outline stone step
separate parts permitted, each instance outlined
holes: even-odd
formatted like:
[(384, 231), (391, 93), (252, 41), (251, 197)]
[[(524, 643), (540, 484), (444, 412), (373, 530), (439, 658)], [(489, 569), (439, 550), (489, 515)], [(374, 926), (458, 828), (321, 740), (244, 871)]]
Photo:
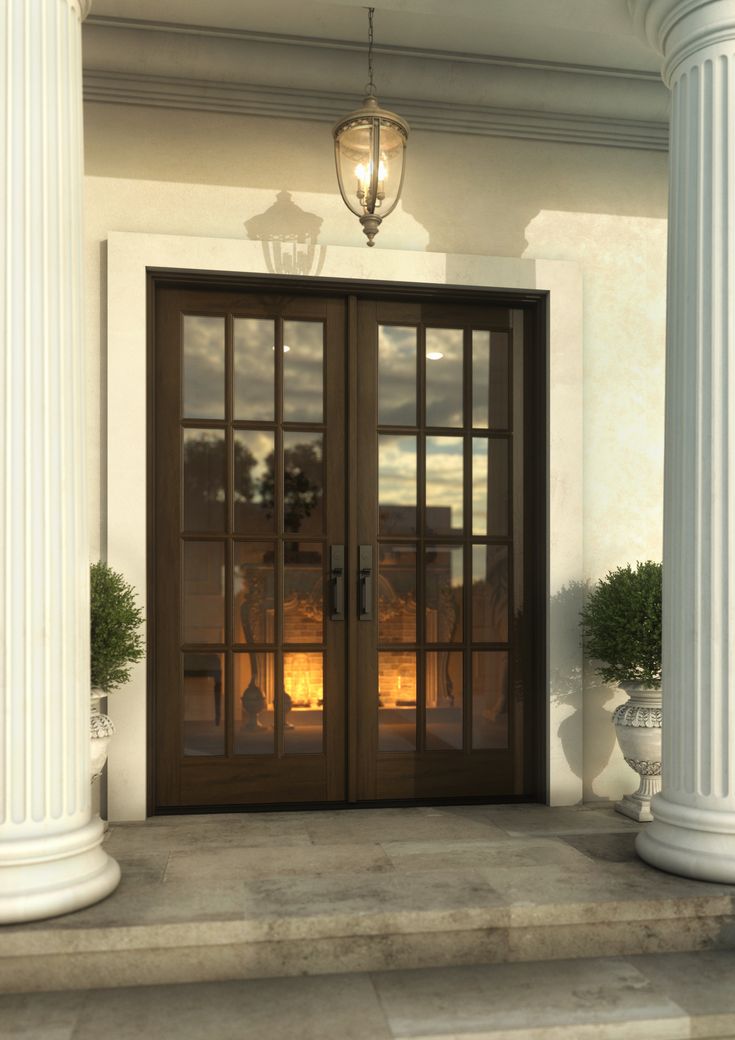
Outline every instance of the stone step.
[(270, 1040), (681, 1040), (695, 1036), (702, 1040), (735, 1036), (735, 952), (706, 951), (697, 953), (434, 968), (386, 972), (126, 988), (0, 996), (0, 1036), (26, 1040), (92, 1040), (107, 1035), (119, 1040), (192, 1040), (214, 1035), (220, 1040), (266, 1037)]
[[(498, 872), (471, 870), (344, 874), (313, 878), (295, 875), (238, 885), (242, 897), (238, 914), (222, 912), (223, 898), (232, 900), (232, 884), (201, 882), (196, 900), (189, 884), (160, 886), (161, 905), (142, 900), (136, 908), (109, 900), (91, 909), (51, 921), (3, 929), (0, 935), (0, 992), (78, 989), (96, 986), (129, 986), (434, 967), (595, 957), (600, 954), (627, 955), (735, 947), (734, 893), (658, 875), (657, 892), (637, 892), (629, 872), (626, 885), (609, 872), (600, 881), (599, 899), (574, 897), (579, 879), (550, 865), (538, 879), (545, 882), (534, 898), (507, 900), (491, 885)], [(171, 920), (166, 911), (175, 900), (182, 899), (178, 920)], [(521, 884), (524, 867), (515, 868)]]
[(646, 866), (635, 855), (634, 840), (639, 828), (609, 809), (554, 809), (531, 805), (249, 814), (154, 819), (143, 823), (111, 827), (106, 845), (121, 863), (123, 879), (117, 892), (94, 907), (52, 920), (0, 929), (0, 993), (154, 985), (540, 961), (735, 948), (735, 888), (675, 878)]

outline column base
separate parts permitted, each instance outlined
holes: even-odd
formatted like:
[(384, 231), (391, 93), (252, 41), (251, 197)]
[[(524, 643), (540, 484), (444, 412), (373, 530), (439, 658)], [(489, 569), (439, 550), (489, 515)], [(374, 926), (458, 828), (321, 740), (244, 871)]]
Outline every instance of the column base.
[(97, 816), (84, 826), (72, 831), (16, 840), (0, 841), (0, 924), (16, 924), (61, 915), (92, 905), (112, 893), (120, 881), (120, 868), (101, 846), (104, 831), (102, 822)]
[(704, 881), (735, 884), (735, 812), (698, 809), (669, 801), (659, 794), (652, 801), (653, 822), (636, 837), (636, 851), (644, 861), (667, 872)]

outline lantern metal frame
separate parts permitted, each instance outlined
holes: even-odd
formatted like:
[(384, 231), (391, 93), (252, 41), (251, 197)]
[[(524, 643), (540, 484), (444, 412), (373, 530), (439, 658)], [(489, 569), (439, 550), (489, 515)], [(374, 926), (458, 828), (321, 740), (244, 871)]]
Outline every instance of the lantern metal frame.
[[(382, 220), (394, 210), (400, 200), (405, 174), (405, 151), (410, 128), (406, 120), (397, 114), (381, 107), (375, 92), (372, 57), (373, 41), (373, 30), (372, 19), (374, 8), (368, 8), (369, 20), (369, 39), (368, 60), (369, 80), (362, 106), (350, 113), (335, 124), (333, 131), (337, 177), (340, 194), (347, 207), (359, 218), (368, 241), (367, 245), (372, 246)], [(368, 161), (369, 179), (364, 190), (359, 190), (354, 196), (356, 204), (343, 181), (341, 157), (341, 144), (344, 133), (354, 129), (364, 129), (368, 131), (370, 144)], [(385, 196), (380, 192), (381, 136), (385, 129), (390, 129), (399, 135), (402, 145), (400, 179), (394, 199), (388, 208), (378, 213)]]

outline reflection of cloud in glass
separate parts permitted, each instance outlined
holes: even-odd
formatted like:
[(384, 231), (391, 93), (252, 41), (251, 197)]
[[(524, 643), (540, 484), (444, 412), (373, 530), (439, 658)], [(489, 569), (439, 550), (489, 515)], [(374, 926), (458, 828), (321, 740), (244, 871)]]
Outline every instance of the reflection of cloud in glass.
[(274, 417), (274, 374), (275, 354), (274, 350), (275, 334), (273, 319), (234, 318), (234, 419), (254, 421), (272, 421)]
[(460, 532), (463, 525), (463, 441), (461, 437), (430, 437), (426, 438), (426, 496), (427, 522), (433, 530), (445, 532)]
[(284, 417), (285, 421), (321, 422), (323, 418), (323, 355), (324, 327), (322, 322), (296, 321), (284, 321)]
[(235, 434), (235, 501), (262, 501), (262, 491), (264, 480), (268, 468), (269, 456), (272, 464), (272, 457), (274, 449), (274, 435), (272, 431), (238, 430)]
[(417, 333), (415, 328), (385, 325), (379, 325), (378, 356), (379, 376), (378, 401), (379, 423), (385, 425), (407, 425), (412, 426), (416, 424), (416, 385)]
[[(461, 427), (463, 420), (463, 333), (461, 329), (426, 329), (426, 421), (428, 426)], [(428, 355), (442, 355), (432, 359)]]
[(184, 315), (183, 320), (183, 398), (184, 416), (188, 418), (201, 418), (224, 419), (224, 397), (225, 321), (223, 317)]
[(416, 505), (416, 436), (379, 435), (379, 500), (381, 507), (392, 505)]

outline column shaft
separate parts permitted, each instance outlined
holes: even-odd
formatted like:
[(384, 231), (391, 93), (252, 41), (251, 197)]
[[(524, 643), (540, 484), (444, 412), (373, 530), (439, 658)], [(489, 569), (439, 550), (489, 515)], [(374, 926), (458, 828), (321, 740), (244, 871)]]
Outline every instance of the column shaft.
[(89, 747), (89, 591), (84, 448), (84, 398), (82, 316), (82, 186), (81, 10), (77, 0), (5, 0), (0, 17), (0, 240), (0, 325), (3, 341), (0, 396), (0, 924), (49, 916), (92, 903), (116, 887), (120, 870), (101, 848), (102, 824), (91, 818)]
[(662, 869), (706, 880), (735, 882), (735, 362), (735, 221), (735, 4), (730, 0), (642, 0), (639, 6), (665, 57), (664, 74), (672, 89), (670, 169), (664, 521), (663, 787), (651, 806), (655, 821), (638, 837), (637, 848), (643, 858)]

